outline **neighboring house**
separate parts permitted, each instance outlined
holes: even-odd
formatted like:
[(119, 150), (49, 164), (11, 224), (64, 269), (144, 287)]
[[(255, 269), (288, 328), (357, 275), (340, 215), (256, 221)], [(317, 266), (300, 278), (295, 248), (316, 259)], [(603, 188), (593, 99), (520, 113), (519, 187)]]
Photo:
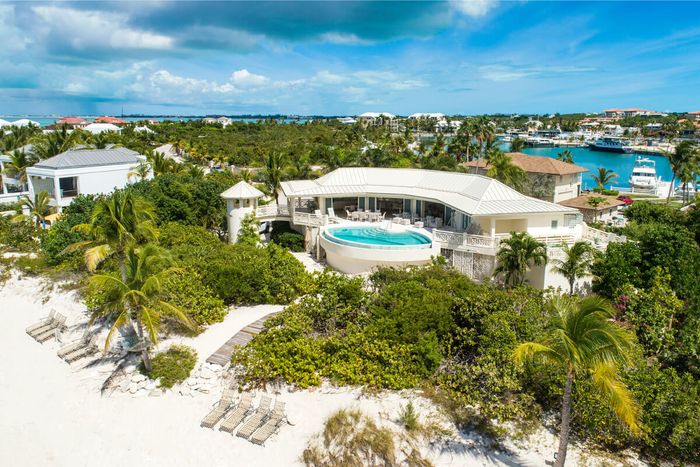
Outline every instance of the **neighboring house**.
[(351, 125), (356, 123), (356, 121), (354, 118), (350, 117), (341, 117), (337, 120), (341, 123), (347, 125)]
[(5, 155), (0, 155), (0, 203), (10, 203), (18, 201), (23, 194), (28, 194), (28, 187), (26, 183), (24, 186), (11, 173), (5, 173), (5, 164), (11, 160), (9, 156)]
[(50, 205), (58, 207), (59, 212), (73, 200), (72, 199), (80, 194), (107, 194), (118, 188), (122, 188), (130, 182), (130, 174), (140, 163), (145, 162), (146, 158), (134, 151), (120, 147), (107, 149), (90, 149), (70, 150), (40, 162), (27, 169), (29, 181), (30, 197), (41, 191), (46, 191), (51, 198)]
[(101, 123), (117, 125), (124, 125), (128, 124), (128, 122), (118, 118), (110, 116), (102, 116), (95, 118), (94, 123)]
[(105, 132), (121, 132), (121, 128), (114, 124), (108, 123), (91, 123), (82, 128), (86, 131), (93, 134), (97, 134)]
[(57, 128), (65, 125), (72, 128), (82, 128), (88, 125), (87, 121), (79, 117), (74, 117), (64, 117), (55, 122), (53, 126)]
[[(543, 200), (557, 203), (561, 201), (579, 196), (581, 191), (581, 174), (589, 170), (582, 167), (544, 156), (533, 156), (520, 153), (508, 153), (512, 160), (513, 164), (526, 172), (528, 176), (528, 181), (522, 191), (527, 195)], [(483, 160), (467, 162), (463, 165), (468, 166), (471, 173), (486, 175), (490, 167), (487, 161)]]
[(356, 117), (357, 122), (366, 127), (371, 126), (386, 126), (393, 132), (398, 131), (399, 122), (395, 115), (387, 112), (366, 112)]
[(604, 117), (609, 118), (613, 118), (618, 119), (622, 118), (639, 117), (666, 117), (668, 114), (652, 110), (648, 110), (636, 108), (629, 108), (627, 109), (607, 109), (603, 111)]
[[(607, 196), (595, 193), (581, 195), (573, 199), (569, 199), (559, 202), (560, 205), (577, 209), (582, 213), (585, 222), (602, 222), (606, 223), (614, 220), (619, 214), (619, 208), (626, 204), (613, 196)], [(605, 200), (594, 208), (590, 203), (590, 198), (602, 198)]]
[[(552, 257), (558, 257), (562, 243), (570, 244), (580, 239), (605, 242), (614, 241), (606, 233), (594, 230), (583, 224), (580, 212), (576, 209), (526, 196), (496, 180), (481, 175), (417, 169), (387, 168), (339, 168), (315, 180), (297, 180), (281, 182), (280, 205), (264, 205), (256, 208), (256, 216), (262, 221), (289, 221), (294, 228), (304, 231), (307, 248), (324, 257), (324, 232), (329, 222), (352, 223), (347, 213), (375, 213), (386, 222), (373, 226), (389, 228), (395, 217), (400, 217), (419, 231), (431, 236), (433, 248), (458, 270), (477, 280), (490, 280), (496, 265), (495, 257), (501, 240), (509, 236), (511, 232), (526, 232), (547, 245)], [(565, 279), (551, 271), (551, 265), (533, 268), (526, 277), (536, 287), (566, 286)]]

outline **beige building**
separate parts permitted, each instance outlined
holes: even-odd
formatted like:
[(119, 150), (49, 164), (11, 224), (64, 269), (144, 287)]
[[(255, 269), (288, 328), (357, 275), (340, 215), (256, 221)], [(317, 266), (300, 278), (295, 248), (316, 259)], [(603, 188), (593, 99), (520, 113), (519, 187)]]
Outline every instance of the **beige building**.
[[(569, 199), (559, 202), (560, 205), (577, 209), (582, 213), (585, 222), (608, 222), (618, 215), (619, 208), (626, 204), (622, 201), (613, 196), (607, 196), (596, 193), (591, 193), (582, 195), (572, 199)], [(603, 198), (604, 201), (599, 204), (595, 207), (589, 203), (592, 198)]]
[[(528, 176), (528, 181), (523, 191), (526, 195), (547, 201), (558, 203), (558, 202), (574, 198), (580, 195), (581, 189), (581, 174), (589, 170), (582, 167), (544, 156), (533, 156), (520, 153), (508, 153), (512, 160), (513, 164), (521, 168)], [(471, 173), (485, 175), (490, 167), (487, 161), (483, 160), (465, 162)]]

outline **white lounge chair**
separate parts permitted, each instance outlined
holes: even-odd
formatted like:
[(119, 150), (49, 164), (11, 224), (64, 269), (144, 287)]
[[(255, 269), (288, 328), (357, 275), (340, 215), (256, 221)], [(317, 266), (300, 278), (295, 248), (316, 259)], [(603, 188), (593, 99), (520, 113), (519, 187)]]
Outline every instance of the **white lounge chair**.
[(65, 328), (65, 323), (67, 319), (63, 314), (57, 313), (55, 318), (53, 322), (45, 328), (41, 328), (41, 333), (32, 334), (32, 337), (39, 342), (42, 343), (56, 336), (56, 333), (60, 331)]
[(57, 355), (61, 358), (82, 348), (88, 345), (90, 341), (90, 333), (87, 329), (82, 336), (78, 339), (62, 347), (57, 351)]
[(269, 413), (269, 409), (271, 404), (271, 400), (269, 396), (263, 395), (259, 404), (255, 412), (244, 424), (240, 430), (238, 431), (236, 435), (245, 439), (248, 439), (253, 433), (263, 422), (267, 417)]
[(204, 418), (199, 426), (207, 428), (213, 428), (224, 416), (230, 408), (236, 392), (230, 388), (225, 388), (219, 401), (214, 404), (212, 409)]
[(272, 412), (269, 418), (250, 436), (249, 440), (256, 444), (262, 445), (274, 434), (278, 431), (282, 423), (286, 420), (286, 416), (284, 412), (285, 404), (284, 402), (276, 401)]
[(55, 321), (56, 311), (52, 309), (47, 317), (44, 318), (38, 322), (26, 328), (26, 332), (31, 336), (39, 334), (43, 332), (42, 328), (48, 328)]
[(238, 426), (252, 411), (252, 404), (253, 398), (251, 393), (244, 393), (240, 401), (234, 409), (228, 412), (218, 430), (229, 433), (233, 433)]
[(81, 359), (98, 352), (99, 349), (97, 343), (97, 336), (93, 336), (90, 340), (87, 345), (76, 350), (68, 354), (63, 357), (66, 362), (70, 364)]

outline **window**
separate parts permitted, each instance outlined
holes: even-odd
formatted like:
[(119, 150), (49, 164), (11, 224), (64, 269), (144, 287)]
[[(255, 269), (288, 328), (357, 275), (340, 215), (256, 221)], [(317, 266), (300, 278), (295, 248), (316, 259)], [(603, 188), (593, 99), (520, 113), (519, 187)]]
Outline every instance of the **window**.
[(422, 217), (422, 200), (416, 200), (415, 211), (415, 216), (419, 218)]
[(365, 197), (359, 197), (358, 200), (358, 210), (364, 211), (365, 209)]
[(565, 214), (564, 217), (564, 225), (570, 228), (571, 228), (575, 227), (579, 222), (580, 224), (580, 219), (578, 214)]
[(64, 178), (59, 178), (59, 185), (60, 189), (61, 197), (73, 197), (78, 195), (78, 190), (77, 177), (68, 177)]
[(376, 198), (374, 197), (370, 197), (369, 200), (369, 208), (368, 208), (370, 211), (374, 211), (376, 208)]
[(409, 199), (404, 199), (403, 210), (403, 212), (407, 213), (411, 213), (412, 212), (411, 205), (411, 200)]
[(471, 222), (471, 221), (470, 217), (466, 214), (462, 213), (461, 215), (462, 221), (461, 229), (466, 230)]
[(558, 220), (552, 220), (551, 223), (551, 228), (553, 229), (557, 229), (558, 227)]

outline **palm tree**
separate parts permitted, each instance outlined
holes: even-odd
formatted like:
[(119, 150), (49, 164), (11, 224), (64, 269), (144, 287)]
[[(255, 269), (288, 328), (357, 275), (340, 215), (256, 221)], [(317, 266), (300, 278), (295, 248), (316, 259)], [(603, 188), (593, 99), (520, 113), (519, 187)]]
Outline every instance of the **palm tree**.
[[(37, 230), (40, 230), (46, 227), (45, 220), (46, 217), (54, 212), (56, 208), (51, 206), (49, 194), (45, 191), (40, 192), (35, 194), (33, 201), (28, 195), (21, 196), (20, 203), (21, 208), (16, 216), (13, 217), (13, 221), (20, 221), (28, 218), (34, 220)], [(24, 214), (24, 211), (28, 211), (28, 214)]]
[(150, 164), (146, 162), (142, 162), (142, 163), (135, 167), (134, 167), (133, 171), (129, 172), (128, 174), (128, 178), (135, 177), (140, 181), (145, 180), (148, 176), (151, 170)]
[(513, 354), (516, 363), (531, 362), (538, 362), (558, 368), (566, 375), (566, 379), (562, 401), (559, 447), (554, 463), (555, 467), (563, 467), (566, 457), (570, 427), (572, 386), (576, 379), (588, 378), (602, 394), (619, 419), (635, 434), (639, 432), (638, 408), (629, 391), (617, 375), (618, 365), (629, 361), (633, 340), (631, 335), (613, 321), (614, 311), (607, 301), (598, 297), (575, 299), (560, 296), (552, 299), (548, 306), (554, 317), (552, 324), (545, 337), (536, 342), (525, 342), (516, 347)]
[(618, 178), (618, 175), (614, 171), (604, 168), (600, 167), (598, 170), (598, 175), (594, 174), (593, 177), (597, 185), (601, 190), (605, 190), (605, 185), (611, 183), (613, 180)]
[(533, 266), (541, 266), (547, 263), (547, 252), (545, 244), (540, 242), (525, 232), (511, 232), (510, 236), (501, 240), (499, 245), (499, 249), (496, 255), (497, 265), (494, 275), (504, 274), (504, 281), (506, 285), (515, 286), (523, 284), (526, 272)]
[(603, 205), (608, 203), (606, 199), (602, 197), (598, 196), (592, 196), (594, 197), (589, 197), (587, 201), (587, 204), (593, 208), (594, 212), (594, 222), (598, 221), (597, 220), (597, 207), (602, 204)]
[(139, 338), (143, 364), (146, 371), (152, 370), (149, 353), (149, 345), (145, 338), (146, 333), (151, 344), (157, 344), (160, 325), (164, 316), (172, 317), (189, 328), (194, 327), (189, 317), (179, 308), (164, 300), (165, 292), (162, 282), (173, 269), (169, 267), (172, 260), (161, 249), (151, 244), (137, 247), (132, 244), (125, 252), (125, 269), (122, 279), (109, 275), (94, 275), (89, 279), (92, 286), (105, 290), (106, 302), (93, 311), (91, 322), (101, 317), (111, 321), (112, 325), (106, 339), (104, 351), (108, 350), (115, 332), (125, 325), (134, 330)]
[(148, 161), (152, 167), (154, 176), (157, 176), (163, 174), (168, 173), (172, 171), (172, 160), (166, 158), (164, 154), (160, 152), (154, 151), (149, 151), (146, 155)]
[(285, 170), (285, 177), (296, 180), (303, 179), (308, 179), (312, 177), (312, 172), (308, 153), (303, 153), (293, 158), (289, 166)]
[(553, 264), (552, 271), (559, 273), (567, 279), (570, 289), (570, 295), (574, 295), (574, 286), (577, 279), (589, 274), (590, 266), (593, 259), (594, 250), (590, 243), (583, 241), (578, 241), (570, 246), (565, 243), (561, 248), (565, 259), (552, 259)]
[(565, 149), (557, 155), (556, 159), (567, 163), (573, 164), (574, 162), (574, 156), (571, 150), (567, 149)]
[(667, 197), (666, 203), (670, 203), (670, 197), (673, 190), (673, 185), (676, 178), (687, 177), (687, 172), (692, 171), (690, 168), (695, 158), (695, 152), (694, 143), (690, 141), (683, 141), (677, 144), (673, 153), (669, 154), (668, 159), (670, 165), (673, 173), (669, 191)]
[(33, 152), (41, 159), (49, 158), (73, 148), (81, 141), (81, 132), (77, 130), (70, 130), (65, 124), (59, 129), (48, 134), (34, 145)]
[(88, 270), (92, 272), (105, 259), (112, 254), (116, 254), (120, 267), (122, 281), (126, 282), (126, 276), (125, 253), (130, 245), (149, 242), (157, 238), (157, 229), (155, 225), (155, 212), (154, 207), (150, 202), (128, 190), (119, 190), (114, 192), (108, 197), (99, 198), (93, 210), (89, 223), (76, 225), (73, 229), (91, 236), (91, 240), (75, 243), (67, 247), (69, 251), (88, 247), (85, 253), (85, 259)]
[(510, 147), (510, 151), (513, 152), (522, 152), (525, 146), (525, 140), (522, 138), (516, 137), (511, 140)]
[(527, 176), (523, 169), (513, 164), (511, 156), (508, 155), (497, 149), (492, 149), (487, 153), (487, 157), (489, 168), (486, 175), (499, 181), (521, 192)]
[(5, 168), (4, 173), (11, 176), (19, 181), (22, 186), (25, 186), (28, 181), (26, 169), (32, 166), (35, 160), (24, 151), (14, 150), (9, 156), (10, 160), (4, 163)]
[(268, 156), (264, 173), (264, 180), (269, 194), (275, 198), (275, 201), (278, 201), (279, 191), (281, 188), (281, 182), (283, 178), (284, 157), (281, 153), (275, 152), (271, 152)]

